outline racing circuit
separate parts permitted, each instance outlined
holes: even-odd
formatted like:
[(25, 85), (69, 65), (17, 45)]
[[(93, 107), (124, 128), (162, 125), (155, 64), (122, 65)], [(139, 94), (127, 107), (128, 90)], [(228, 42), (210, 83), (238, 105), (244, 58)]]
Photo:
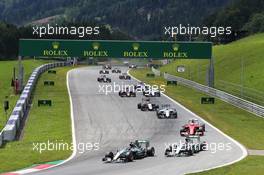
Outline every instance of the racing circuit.
[[(160, 97), (152, 97), (154, 102), (160, 104), (169, 104), (178, 110), (178, 119), (158, 119), (155, 112), (143, 112), (137, 109), (137, 105), (142, 99), (142, 93), (137, 93), (137, 97), (125, 98), (119, 97), (118, 93), (113, 93), (106, 95), (99, 92), (99, 84), (97, 81), (101, 67), (84, 67), (70, 71), (68, 77), (69, 88), (72, 101), (72, 107), (74, 119), (76, 143), (94, 143), (99, 142), (100, 149), (96, 151), (94, 150), (81, 153), (77, 152), (73, 158), (64, 164), (57, 167), (42, 171), (34, 174), (45, 175), (47, 174), (52, 175), (62, 174), (67, 175), (73, 174), (80, 175), (87, 174), (100, 175), (105, 174), (110, 175), (114, 174), (137, 175), (142, 174), (149, 175), (172, 174), (181, 174), (208, 169), (235, 161), (241, 158), (244, 153), (240, 146), (213, 128), (206, 124), (206, 133), (201, 139), (211, 143), (230, 143), (231, 150), (218, 151), (214, 154), (210, 150), (201, 152), (189, 157), (172, 157), (168, 158), (164, 156), (165, 143), (172, 143), (185, 139), (179, 135), (182, 126), (191, 118), (196, 118), (196, 116), (177, 103), (173, 102), (163, 95)], [(132, 141), (138, 139), (149, 139), (150, 145), (155, 147), (156, 152), (154, 157), (149, 157), (128, 163), (103, 163), (102, 158), (108, 151), (115, 151), (119, 148), (126, 147)], [(137, 80), (119, 80), (119, 74), (109, 73), (113, 82), (120, 83), (137, 84)], [(122, 68), (122, 72), (126, 72), (128, 68)]]

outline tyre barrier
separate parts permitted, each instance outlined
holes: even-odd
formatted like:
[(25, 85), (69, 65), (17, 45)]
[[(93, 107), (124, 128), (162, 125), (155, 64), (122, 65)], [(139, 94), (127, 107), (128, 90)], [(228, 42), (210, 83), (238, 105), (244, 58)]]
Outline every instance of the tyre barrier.
[(28, 109), (29, 111), (29, 106), (33, 91), (37, 83), (37, 81), (40, 75), (44, 72), (50, 69), (58, 67), (68, 66), (71, 64), (68, 62), (57, 62), (55, 63), (51, 63), (42, 65), (37, 68), (35, 68), (28, 80), (26, 85), (25, 85), (23, 90), (6, 124), (2, 131), (0, 133), (0, 147), (2, 146), (4, 142), (13, 141), (15, 140), (18, 132), (21, 127), (21, 123), (23, 120), (27, 111)]

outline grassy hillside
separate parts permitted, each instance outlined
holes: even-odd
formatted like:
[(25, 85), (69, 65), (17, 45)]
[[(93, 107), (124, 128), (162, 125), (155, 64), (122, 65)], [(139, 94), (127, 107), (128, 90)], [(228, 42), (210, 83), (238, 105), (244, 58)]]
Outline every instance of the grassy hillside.
[[(222, 89), (239, 96), (241, 96), (250, 100), (260, 103), (264, 102), (264, 81), (263, 77), (264, 71), (264, 57), (263, 53), (264, 43), (264, 33), (260, 34), (257, 34), (232, 43), (227, 45), (214, 46), (213, 50), (213, 54), (215, 65), (215, 84), (216, 88)], [(209, 64), (209, 60), (177, 60), (163, 67), (162, 66), (161, 70), (199, 82), (205, 84), (207, 84), (206, 78), (207, 74), (207, 69)], [(175, 68), (179, 65), (185, 65), (186, 69), (185, 73), (177, 73)]]
[[(19, 97), (19, 95), (15, 95), (14, 92), (13, 87), (11, 87), (11, 82), (13, 74), (13, 69), (15, 66), (16, 70), (17, 71), (18, 71), (17, 66), (18, 66), (18, 62), (16, 61), (0, 61), (0, 104), (1, 102), (0, 109), (0, 130), (1, 130), (6, 121), (6, 116), (4, 112), (3, 106), (2, 104), (5, 99), (6, 96), (8, 96), (8, 99), (10, 104), (10, 108), (8, 111), (8, 117), (11, 112), (16, 102), (16, 101)], [(25, 82), (26, 82), (34, 68), (35, 68), (43, 64), (48, 61), (38, 60), (24, 60), (23, 63), (24, 67), (24, 71), (25, 75), (24, 78)]]

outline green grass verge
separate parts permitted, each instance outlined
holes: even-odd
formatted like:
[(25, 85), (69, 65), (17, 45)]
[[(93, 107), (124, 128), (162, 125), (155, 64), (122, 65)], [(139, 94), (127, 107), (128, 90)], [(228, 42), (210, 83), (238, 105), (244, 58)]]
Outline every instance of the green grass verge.
[[(19, 95), (14, 95), (14, 91), (12, 86), (11, 88), (11, 82), (13, 75), (13, 70), (14, 66), (16, 69), (16, 73), (18, 73), (18, 62), (16, 61), (0, 61), (0, 104), (1, 102), (0, 109), (0, 130), (2, 129), (6, 122), (6, 116), (3, 107), (3, 100), (4, 102), (6, 96), (8, 96), (8, 98), (10, 105), (10, 109), (8, 110), (8, 114), (7, 116), (9, 116), (13, 109), (17, 100), (19, 97)], [(33, 70), (35, 68), (45, 63), (47, 63), (47, 61), (41, 60), (24, 60), (23, 63), (25, 76), (24, 77), (25, 82), (27, 81)]]
[[(264, 33), (251, 36), (226, 45), (218, 45), (213, 47), (213, 54), (215, 65), (215, 84), (216, 88), (222, 89), (228, 92), (236, 95), (241, 96), (257, 103), (264, 104), (263, 100), (264, 88), (264, 79), (262, 78), (264, 73), (264, 57), (263, 53), (264, 43)], [(160, 71), (165, 71), (172, 74), (196, 81), (203, 84), (207, 84), (206, 78), (207, 76), (207, 71), (209, 63), (209, 60), (186, 60), (182, 59), (180, 60), (176, 60), (169, 64), (162, 67)], [(186, 67), (186, 71), (184, 73), (180, 73), (176, 72), (176, 67), (180, 65), (184, 65)], [(258, 98), (259, 95), (263, 98)], [(242, 65), (244, 67), (242, 70)], [(261, 93), (260, 95), (258, 91)], [(244, 88), (240, 87), (243, 86)]]
[[(200, 98), (206, 95), (197, 91), (196, 90), (178, 85), (179, 86), (166, 86), (166, 94), (174, 99), (186, 107), (206, 120), (218, 128), (228, 135), (232, 137), (244, 145), (248, 148), (253, 149), (264, 149), (264, 138), (263, 134), (264, 130), (264, 121), (263, 119), (238, 108), (237, 108), (217, 99), (214, 105), (204, 105), (200, 104)], [(196, 174), (203, 175), (221, 175), (225, 174), (232, 175), (238, 175), (236, 174), (244, 175), (251, 174), (258, 175), (262, 175), (264, 170), (263, 161), (264, 163), (264, 156), (249, 156), (241, 161), (231, 165), (216, 169), (203, 172)], [(163, 78), (159, 77), (151, 78), (147, 78), (146, 74), (150, 72), (150, 69), (137, 69), (130, 71), (131, 75), (142, 81), (152, 84), (161, 85), (166, 83)]]
[[(0, 173), (3, 172), (15, 170), (22, 168), (27, 167), (33, 164), (42, 163), (50, 161), (65, 159), (70, 156), (72, 152), (70, 149), (57, 151), (45, 151), (40, 153), (33, 149), (33, 143), (46, 143), (49, 141), (55, 143), (63, 143), (67, 144), (71, 146), (72, 141), (71, 130), (70, 105), (66, 83), (66, 76), (67, 72), (72, 68), (69, 67), (65, 67), (61, 68), (57, 68), (57, 74), (48, 74), (47, 72), (41, 75), (35, 90), (33, 101), (33, 105), (30, 111), (28, 118), (27, 124), (25, 128), (23, 140), (19, 141), (11, 142), (6, 144), (4, 148), (0, 149)], [(51, 99), (53, 103), (52, 107), (38, 107), (37, 104), (38, 99)], [(56, 82), (54, 87), (43, 86), (43, 80), (51, 80)]]
[[(195, 90), (185, 87), (179, 85), (177, 86), (166, 86), (166, 94), (168, 95), (209, 122), (244, 145), (250, 149), (264, 149), (264, 122), (263, 118), (258, 117), (252, 114), (217, 99), (214, 105), (202, 105), (199, 100), (206, 95)], [(160, 85), (161, 84), (166, 84), (163, 78), (158, 77), (154, 78), (147, 78), (145, 74), (151, 70), (148, 69), (136, 69), (129, 72), (137, 78), (148, 83)]]
[(199, 173), (193, 173), (196, 175), (246, 175), (250, 174), (259, 175), (263, 175), (264, 169), (263, 163), (264, 161), (264, 156), (249, 156), (247, 157), (241, 161), (232, 165), (207, 171)]

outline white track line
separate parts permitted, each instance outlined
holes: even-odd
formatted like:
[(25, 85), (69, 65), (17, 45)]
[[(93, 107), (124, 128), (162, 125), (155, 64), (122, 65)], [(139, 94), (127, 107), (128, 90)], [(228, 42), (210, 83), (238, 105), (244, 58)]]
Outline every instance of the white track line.
[[(161, 93), (162, 95), (171, 101), (179, 106), (183, 109), (190, 113), (201, 120), (202, 121), (213, 128), (218, 132), (236, 144), (241, 149), (243, 153), (241, 157), (236, 160), (233, 161), (228, 163), (210, 168), (200, 170), (196, 171), (188, 172), (189, 173), (196, 173), (205, 171), (210, 170), (217, 168), (218, 168), (233, 164), (243, 159), (248, 155), (247, 150), (244, 146), (237, 141), (232, 138), (224, 133), (220, 130), (202, 118), (188, 109), (184, 106), (176, 101), (170, 97), (163, 93)], [(128, 69), (127, 73), (134, 79), (139, 82), (141, 81), (139, 80), (130, 74)]]

